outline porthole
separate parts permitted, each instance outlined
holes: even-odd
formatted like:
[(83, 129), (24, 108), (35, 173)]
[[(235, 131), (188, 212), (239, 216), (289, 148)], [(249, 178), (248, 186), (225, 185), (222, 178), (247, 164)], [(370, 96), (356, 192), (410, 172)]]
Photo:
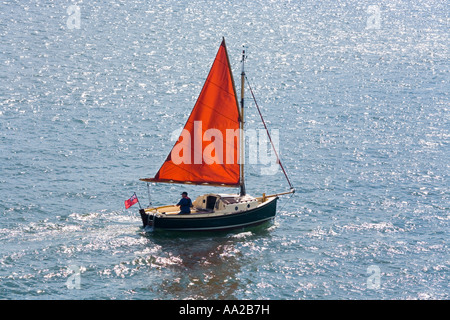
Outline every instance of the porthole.
[(247, 204), (247, 208), (250, 208), (250, 204)]
[(235, 208), (236, 211), (239, 209), (237, 205)]

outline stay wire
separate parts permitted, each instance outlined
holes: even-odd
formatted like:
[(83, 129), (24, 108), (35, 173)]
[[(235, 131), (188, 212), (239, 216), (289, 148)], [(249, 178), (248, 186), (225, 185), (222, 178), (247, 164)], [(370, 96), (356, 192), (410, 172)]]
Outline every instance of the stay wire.
[(259, 106), (257, 102), (251, 86), (250, 85), (248, 78), (245, 76), (247, 83), (251, 93), (261, 119), (266, 131), (268, 136), (274, 152), (277, 158), (277, 161), (281, 168), (286, 178), (291, 190), (295, 190), (295, 189), (291, 182), (283, 165), (282, 164), (280, 159), (273, 142), (268, 129), (261, 112)]

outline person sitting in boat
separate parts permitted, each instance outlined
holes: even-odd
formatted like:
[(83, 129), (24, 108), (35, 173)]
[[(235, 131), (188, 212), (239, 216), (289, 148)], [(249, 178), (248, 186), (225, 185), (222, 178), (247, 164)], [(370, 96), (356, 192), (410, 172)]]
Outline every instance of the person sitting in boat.
[(177, 203), (177, 206), (180, 206), (180, 210), (179, 214), (189, 214), (191, 213), (190, 208), (193, 207), (192, 201), (191, 200), (188, 196), (188, 192), (184, 192), (180, 195), (182, 195), (182, 199)]

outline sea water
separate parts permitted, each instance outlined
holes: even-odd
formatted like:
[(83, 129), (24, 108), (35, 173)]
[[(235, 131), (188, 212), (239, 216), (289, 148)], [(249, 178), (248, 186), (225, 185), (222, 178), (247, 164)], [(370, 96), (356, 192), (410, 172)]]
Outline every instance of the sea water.
[[(4, 1), (0, 5), (0, 299), (449, 299), (449, 98), (449, 7), (447, 1), (139, 1)], [(278, 133), (280, 158), (296, 190), (295, 196), (280, 196), (276, 221), (259, 227), (222, 233), (193, 235), (144, 232), (137, 212), (138, 204), (125, 211), (124, 203), (135, 191), (142, 206), (168, 204), (179, 200), (181, 191), (187, 191), (192, 198), (206, 192), (234, 192), (238, 190), (177, 185), (150, 185), (150, 200), (146, 185), (138, 179), (154, 176), (174, 144), (171, 134), (185, 124), (224, 36), (226, 40), (233, 72), (239, 85), (242, 45), (247, 49), (246, 73), (270, 131)], [(281, 170), (263, 175), (264, 163), (253, 163), (246, 165), (247, 193), (256, 196), (289, 190)], [(246, 128), (257, 130), (264, 128), (246, 87)]]

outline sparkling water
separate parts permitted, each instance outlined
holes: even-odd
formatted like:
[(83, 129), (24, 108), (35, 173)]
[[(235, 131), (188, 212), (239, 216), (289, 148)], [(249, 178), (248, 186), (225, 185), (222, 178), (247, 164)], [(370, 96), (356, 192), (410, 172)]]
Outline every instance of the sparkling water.
[[(182, 1), (7, 1), (0, 3), (0, 299), (449, 299), (449, 96), (449, 6), (447, 1)], [(147, 185), (138, 179), (154, 176), (173, 146), (172, 132), (183, 126), (196, 100), (223, 37), (226, 41), (237, 85), (243, 44), (247, 53), (246, 72), (270, 130), (278, 130), (280, 157), (297, 191), (293, 197), (281, 196), (275, 222), (263, 226), (226, 233), (204, 233), (199, 235), (144, 233), (136, 205), (125, 211), (124, 203), (135, 191), (143, 207), (148, 205)], [(257, 196), (289, 190), (281, 169), (268, 175), (260, 174), (265, 163), (247, 164), (247, 193)], [(229, 189), (157, 184), (149, 187), (152, 205), (176, 203), (184, 190), (193, 198), (206, 192), (237, 192)], [(246, 128), (257, 130), (263, 128), (247, 88)]]

